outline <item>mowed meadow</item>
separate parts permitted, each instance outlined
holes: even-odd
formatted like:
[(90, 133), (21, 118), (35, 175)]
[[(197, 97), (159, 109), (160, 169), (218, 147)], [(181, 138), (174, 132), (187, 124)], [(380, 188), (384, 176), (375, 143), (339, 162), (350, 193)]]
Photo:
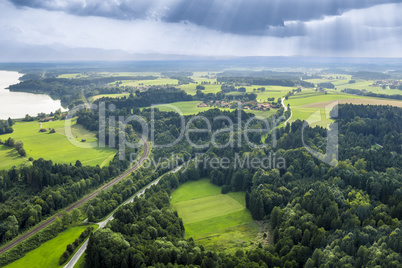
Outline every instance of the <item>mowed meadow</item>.
[(221, 194), (221, 188), (210, 183), (208, 179), (200, 179), (202, 180), (188, 182), (184, 184), (172, 193), (171, 204), (183, 220), (186, 238), (192, 237), (196, 242), (202, 245), (208, 250), (229, 251), (235, 252), (239, 248), (247, 249), (256, 246), (258, 243), (256, 238), (259, 231), (259, 227), (253, 220), (250, 213), (245, 206), (245, 192), (238, 192), (225, 194)]
[(70, 228), (60, 233), (54, 238), (44, 243), (37, 248), (27, 253), (25, 256), (4, 267), (11, 268), (27, 268), (25, 267), (34, 268), (40, 268), (44, 267), (48, 268), (55, 267), (63, 267), (66, 263), (62, 265), (59, 265), (59, 260), (63, 253), (66, 249), (67, 245), (73, 243), (80, 235), (84, 231), (89, 227), (92, 227), (96, 229), (99, 225), (84, 225), (80, 226), (75, 226)]
[[(387, 99), (378, 99), (370, 97), (360, 96), (343, 93), (338, 90), (326, 89), (327, 93), (319, 92), (312, 89), (303, 89), (302, 91), (289, 97), (289, 99), (285, 101), (285, 105), (290, 105), (292, 112), (292, 117), (289, 123), (296, 121), (298, 119), (308, 121), (312, 126), (316, 125), (326, 127), (334, 121), (329, 118), (329, 112), (335, 103), (342, 104), (348, 103), (368, 105), (390, 105), (400, 107), (402, 106), (402, 101), (391, 100)], [(330, 109), (326, 109), (327, 106)]]
[[(10, 137), (17, 141), (22, 141), (27, 154), (26, 158), (18, 157), (13, 151), (2, 145), (0, 152), (0, 168), (7, 168), (11, 165), (17, 165), (23, 163), (30, 157), (35, 159), (42, 158), (58, 163), (74, 164), (79, 159), (83, 165), (89, 165), (93, 166), (98, 165), (103, 166), (108, 164), (113, 158), (116, 153), (115, 149), (106, 147), (102, 148), (98, 147), (90, 148), (81, 148), (74, 145), (69, 140), (74, 139), (79, 143), (86, 146), (93, 142), (97, 142), (96, 133), (85, 130), (81, 125), (76, 124), (76, 119), (72, 119), (71, 124), (71, 128), (73, 136), (72, 139), (66, 136), (64, 120), (58, 121), (40, 123), (36, 121), (32, 122), (18, 122), (13, 126), (14, 132), (10, 134), (1, 135), (0, 139), (4, 140)], [(56, 132), (51, 134), (49, 131), (43, 133), (38, 131), (42, 128), (49, 129), (55, 129)], [(80, 142), (85, 139), (85, 143)]]

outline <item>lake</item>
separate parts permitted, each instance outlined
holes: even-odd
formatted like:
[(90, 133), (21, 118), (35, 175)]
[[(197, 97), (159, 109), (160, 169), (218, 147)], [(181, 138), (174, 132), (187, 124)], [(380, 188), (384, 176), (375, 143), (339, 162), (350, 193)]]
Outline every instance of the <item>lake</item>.
[(51, 112), (55, 112), (59, 108), (63, 109), (59, 100), (53, 100), (50, 96), (42, 94), (35, 94), (19, 92), (11, 92), (6, 88), (11, 85), (19, 83), (19, 78), (23, 75), (17, 72), (7, 71), (0, 71), (0, 119), (6, 119), (10, 117), (14, 119), (19, 118), (24, 118), (27, 113), (31, 116), (37, 116), (37, 114), (43, 112), (47, 114)]

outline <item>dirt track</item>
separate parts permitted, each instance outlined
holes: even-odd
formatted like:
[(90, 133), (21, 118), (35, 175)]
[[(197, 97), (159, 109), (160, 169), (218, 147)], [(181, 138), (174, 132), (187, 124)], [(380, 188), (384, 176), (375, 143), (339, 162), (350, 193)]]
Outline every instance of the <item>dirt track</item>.
[[(150, 151), (150, 146), (147, 140), (143, 137), (141, 138), (144, 144), (144, 152), (137, 164), (132, 167), (119, 176), (96, 190), (65, 209), (65, 211), (70, 212), (75, 208), (77, 208), (88, 201), (95, 197), (100, 191), (105, 190), (111, 187), (129, 175), (139, 167), (140, 167), (149, 155)], [(54, 222), (56, 217), (61, 217), (61, 213), (56, 215), (41, 223), (19, 237), (15, 239), (1, 248), (0, 249), (0, 255), (38, 232), (42, 230)]]

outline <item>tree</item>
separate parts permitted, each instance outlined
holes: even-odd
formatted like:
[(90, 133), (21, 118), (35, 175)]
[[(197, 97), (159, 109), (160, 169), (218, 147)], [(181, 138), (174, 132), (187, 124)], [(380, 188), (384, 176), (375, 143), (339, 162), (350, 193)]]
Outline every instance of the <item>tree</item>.
[(26, 155), (26, 152), (24, 148), (22, 148), (18, 150), (19, 155), (23, 157), (27, 156)]
[(10, 137), (5, 141), (4, 145), (5, 144), (6, 146), (13, 147), (14, 147), (15, 141), (15, 140)]
[(7, 121), (9, 126), (11, 127), (14, 123), (12, 119), (9, 117)]
[(79, 218), (81, 214), (79, 210), (79, 209), (76, 208), (72, 210), (71, 215), (72, 222), (74, 223), (78, 222)]
[(72, 219), (71, 215), (67, 212), (66, 211), (62, 211), (61, 213), (62, 215), (62, 219), (61, 217), (62, 223), (62, 228), (65, 229), (71, 224)]
[(6, 228), (10, 233), (13, 237), (14, 236), (18, 234), (19, 227), (19, 224), (17, 219), (15, 215), (11, 215), (6, 219), (5, 224)]
[(87, 208), (86, 213), (88, 217), (88, 221), (90, 222), (94, 222), (95, 221), (94, 216), (94, 207), (91, 205), (90, 204)]
[(56, 230), (59, 231), (62, 229), (62, 221), (57, 215), (55, 218), (54, 225)]

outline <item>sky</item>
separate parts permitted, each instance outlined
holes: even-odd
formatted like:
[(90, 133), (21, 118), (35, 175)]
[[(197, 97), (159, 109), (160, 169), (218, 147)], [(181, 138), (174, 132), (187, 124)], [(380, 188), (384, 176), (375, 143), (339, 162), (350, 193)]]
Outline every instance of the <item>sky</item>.
[(94, 59), (108, 57), (125, 58), (129, 55), (144, 54), (171, 54), (197, 56), (314, 56), (337, 57), (402, 57), (402, 1), (382, 0), (101, 0), (0, 0), (0, 61), (7, 61), (39, 58), (46, 59), (55, 59), (59, 57), (70, 57), (77, 59), (86, 54)]

